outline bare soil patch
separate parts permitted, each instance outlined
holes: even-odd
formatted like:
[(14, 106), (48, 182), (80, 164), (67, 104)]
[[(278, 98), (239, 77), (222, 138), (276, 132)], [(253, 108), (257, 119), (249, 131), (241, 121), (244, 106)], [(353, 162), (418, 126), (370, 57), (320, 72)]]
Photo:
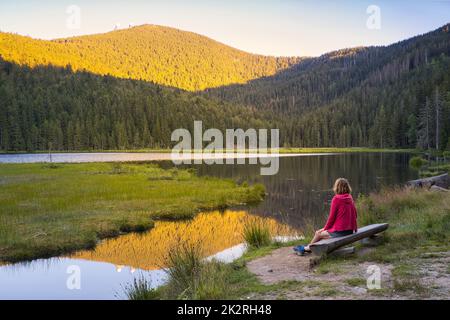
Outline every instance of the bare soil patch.
[[(254, 294), (251, 298), (260, 299), (450, 299), (450, 252), (439, 252), (428, 255), (424, 254), (417, 258), (401, 261), (403, 269), (404, 267), (415, 271), (411, 274), (399, 276), (395, 271), (398, 265), (384, 263), (362, 262), (358, 259), (325, 260), (312, 268), (310, 262), (311, 256), (299, 256), (294, 252), (292, 247), (282, 247), (263, 257), (258, 258), (247, 263), (247, 268), (258, 277), (261, 282), (268, 285), (285, 284), (270, 292)], [(370, 275), (367, 271), (370, 265), (375, 265), (379, 267), (381, 272), (381, 289), (367, 289), (367, 279)], [(362, 257), (374, 248), (361, 248), (355, 254)]]

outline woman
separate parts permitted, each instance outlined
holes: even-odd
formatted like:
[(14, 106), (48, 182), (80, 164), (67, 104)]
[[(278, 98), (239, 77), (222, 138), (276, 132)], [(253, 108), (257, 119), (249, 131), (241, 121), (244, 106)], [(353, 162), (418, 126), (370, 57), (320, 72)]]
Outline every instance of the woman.
[(306, 252), (311, 252), (310, 245), (323, 239), (345, 236), (357, 231), (357, 213), (351, 193), (352, 191), (351, 187), (347, 179), (343, 178), (338, 178), (335, 182), (333, 189), (335, 195), (332, 200), (329, 217), (324, 228), (316, 231), (314, 236), (309, 245), (295, 247), (294, 250), (303, 254)]

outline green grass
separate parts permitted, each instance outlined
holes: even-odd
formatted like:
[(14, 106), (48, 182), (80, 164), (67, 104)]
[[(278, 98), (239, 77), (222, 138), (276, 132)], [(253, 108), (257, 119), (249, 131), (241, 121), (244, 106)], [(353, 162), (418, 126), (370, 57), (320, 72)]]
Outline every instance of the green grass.
[(436, 245), (434, 244), (443, 245), (450, 241), (450, 194), (423, 190), (393, 189), (388, 189), (378, 194), (374, 194), (367, 198), (362, 198), (358, 203), (359, 220), (361, 225), (380, 222), (389, 222), (390, 226), (388, 230), (385, 245), (382, 247), (394, 254), (403, 250), (414, 250), (419, 246)]
[[(375, 261), (389, 263), (395, 263), (404, 259), (411, 259), (421, 255), (417, 252), (425, 252), (436, 246), (438, 250), (448, 250), (448, 244), (450, 239), (449, 230), (450, 213), (448, 207), (449, 207), (450, 199), (438, 199), (436, 200), (429, 200), (438, 202), (426, 207), (402, 210), (390, 219), (383, 219), (390, 223), (390, 227), (386, 233), (383, 245), (361, 258), (361, 260)], [(418, 195), (419, 199), (423, 199), (423, 196)], [(438, 195), (438, 197), (444, 197), (444, 195)], [(434, 195), (430, 198), (436, 197)]]
[(424, 159), (420, 156), (413, 156), (409, 161), (409, 165), (414, 168), (417, 169), (419, 169), (427, 163), (427, 160)]
[[(226, 264), (213, 260), (204, 260), (201, 247), (197, 245), (191, 246), (185, 244), (181, 244), (169, 251), (166, 263), (168, 267), (168, 282), (156, 290), (148, 288), (151, 292), (147, 293), (140, 290), (142, 286), (128, 286), (129, 291), (126, 296), (136, 300), (149, 295), (150, 299), (245, 299), (251, 295), (277, 291), (299, 289), (311, 284), (310, 282), (301, 283), (296, 281), (284, 281), (280, 283), (269, 285), (262, 284), (255, 275), (248, 271), (246, 267), (246, 263), (251, 260), (269, 253), (280, 246), (273, 244), (267, 247), (255, 248), (250, 248), (242, 257), (231, 263)], [(318, 288), (318, 283), (313, 285)]]
[(167, 264), (168, 268), (167, 271), (169, 279), (167, 284), (161, 290), (163, 299), (186, 299), (190, 300), (219, 299), (225, 298), (227, 293), (226, 280), (227, 271), (228, 267), (224, 264), (214, 261), (205, 261), (199, 245), (193, 245), (181, 244), (180, 246), (169, 251)]
[(365, 287), (367, 284), (367, 280), (364, 278), (349, 278), (351, 279), (346, 279), (345, 282), (349, 285), (355, 287)]
[[(111, 149), (103, 150), (99, 149), (91, 150), (63, 150), (65, 151), (57, 150), (52, 150), (51, 153), (54, 154), (77, 153), (119, 153), (117, 152), (124, 153), (168, 153), (172, 152), (172, 149), (164, 148), (165, 149), (155, 148), (154, 149), (148, 148), (144, 148), (142, 149)], [(4, 151), (0, 151), (0, 154), (48, 154), (49, 152), (48, 150), (44, 150), (26, 151), (25, 150), (19, 151), (6, 151), (2, 150)]]
[(280, 148), (279, 152), (282, 153), (367, 153), (372, 152), (395, 153), (415, 153), (419, 151), (412, 149), (385, 149), (375, 148), (357, 147), (339, 148), (335, 147), (315, 148), (297, 148), (294, 147), (290, 148)]
[(405, 293), (413, 292), (414, 293), (420, 295), (424, 295), (428, 292), (428, 288), (425, 287), (421, 282), (419, 278), (395, 278), (393, 288), (394, 292)]
[(450, 163), (442, 163), (438, 165), (436, 164), (435, 164), (425, 167), (421, 170), (419, 172), (420, 177), (424, 178), (436, 176), (446, 173), (450, 173)]
[(246, 223), (244, 227), (243, 233), (243, 237), (246, 243), (250, 246), (255, 248), (259, 248), (267, 246), (271, 244), (272, 240), (271, 233), (269, 227), (259, 220), (255, 219), (249, 219)]
[(133, 282), (124, 287), (124, 293), (125, 297), (129, 300), (157, 300), (159, 297), (159, 290), (151, 287), (151, 283), (143, 276), (138, 276), (140, 277), (134, 278)]
[(323, 297), (332, 297), (337, 295), (340, 293), (339, 290), (336, 289), (332, 287), (320, 287), (314, 291), (313, 294), (313, 295)]
[(398, 277), (406, 277), (413, 276), (416, 272), (416, 271), (413, 265), (409, 264), (401, 263), (394, 267), (392, 271), (392, 275)]
[(231, 264), (222, 263), (214, 260), (210, 261), (204, 259), (199, 245), (193, 245), (181, 244), (169, 251), (166, 263), (168, 276), (168, 282), (156, 290), (152, 289), (148, 286), (142, 290), (143, 286), (136, 285), (128, 287), (126, 296), (133, 300), (137, 300), (148, 296), (148, 299), (187, 299), (191, 300), (218, 299), (230, 299), (242, 296), (249, 292), (260, 291), (264, 286), (259, 283), (254, 275), (248, 272), (242, 260)]
[[(361, 262), (370, 261), (381, 263), (388, 263), (393, 265), (392, 273), (393, 287), (383, 293), (385, 295), (396, 293), (407, 295), (412, 293), (421, 296), (426, 296), (429, 292), (428, 288), (422, 283), (422, 275), (418, 270), (417, 259), (426, 259), (439, 257), (436, 253), (450, 250), (450, 194), (423, 190), (411, 190), (400, 188), (383, 190), (379, 193), (372, 194), (368, 197), (361, 197), (357, 202), (359, 217), (359, 224), (364, 225), (381, 222), (388, 222), (390, 226), (384, 235), (384, 240), (382, 244), (362, 256), (351, 258)], [(323, 262), (326, 268), (330, 269), (346, 262), (350, 258), (327, 258)], [(426, 252), (426, 256), (420, 254)]]
[(342, 272), (341, 268), (333, 262), (338, 259), (340, 258), (331, 256), (324, 260), (316, 267), (315, 272), (319, 274), (330, 274), (328, 273), (338, 274)]
[(234, 181), (207, 177), (198, 177), (192, 170), (162, 169), (155, 164), (143, 163), (90, 163), (86, 164), (0, 164), (0, 261), (16, 261), (57, 255), (79, 249), (93, 247), (99, 239), (118, 235), (122, 232), (141, 231), (151, 228), (155, 219), (182, 219), (191, 218), (198, 212), (258, 201), (264, 196), (264, 186), (237, 185)]
[[(420, 166), (414, 168), (419, 169), (419, 175), (423, 178), (435, 176), (440, 175), (446, 173), (450, 173), (450, 157), (447, 155), (449, 151), (445, 151), (446, 156), (444, 160), (441, 158), (438, 163), (438, 161), (432, 161), (428, 162), (428, 161), (423, 159), (417, 161), (421, 161), (424, 163)], [(418, 157), (414, 157), (413, 159), (416, 158), (420, 158)]]

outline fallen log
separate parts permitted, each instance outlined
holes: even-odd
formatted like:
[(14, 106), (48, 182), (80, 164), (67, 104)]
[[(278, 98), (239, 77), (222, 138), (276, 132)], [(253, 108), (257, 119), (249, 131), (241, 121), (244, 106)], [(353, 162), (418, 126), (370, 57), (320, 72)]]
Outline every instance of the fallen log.
[(446, 189), (448, 189), (450, 185), (450, 178), (448, 173), (447, 173), (440, 175), (421, 179), (413, 180), (407, 182), (407, 186), (418, 188), (430, 188), (433, 186), (437, 186)]
[(431, 185), (430, 191), (443, 192), (449, 192), (450, 190), (434, 185), (432, 187)]

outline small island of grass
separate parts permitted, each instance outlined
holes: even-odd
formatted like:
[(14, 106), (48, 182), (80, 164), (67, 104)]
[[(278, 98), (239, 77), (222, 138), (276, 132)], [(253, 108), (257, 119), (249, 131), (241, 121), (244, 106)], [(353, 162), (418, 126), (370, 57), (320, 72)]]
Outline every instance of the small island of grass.
[(58, 255), (79, 249), (93, 247), (100, 239), (119, 235), (124, 232), (143, 231), (152, 228), (154, 219), (184, 219), (193, 217), (198, 212), (261, 201), (265, 191), (262, 185), (249, 186), (245, 183), (240, 185), (231, 180), (197, 176), (194, 171), (187, 169), (163, 169), (154, 164), (144, 163), (136, 164), (124, 163), (48, 164), (39, 163), (35, 164), (0, 164), (0, 262), (11, 262)]

